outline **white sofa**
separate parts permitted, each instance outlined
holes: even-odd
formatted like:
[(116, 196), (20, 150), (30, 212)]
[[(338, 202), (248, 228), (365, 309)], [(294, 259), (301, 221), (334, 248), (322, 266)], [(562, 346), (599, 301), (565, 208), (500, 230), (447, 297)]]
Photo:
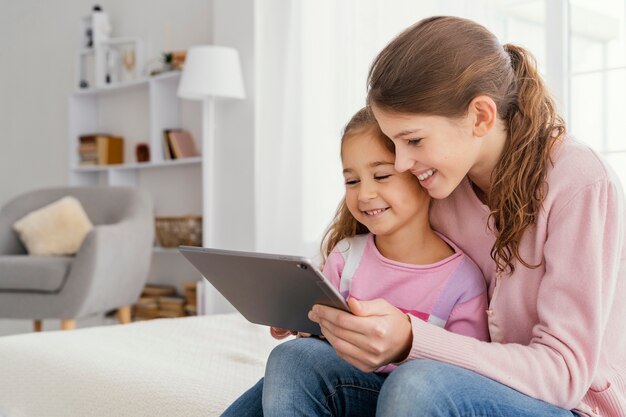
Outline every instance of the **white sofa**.
[(0, 337), (0, 417), (140, 416), (218, 416), (234, 399), (257, 381), (263, 374), (265, 362), (271, 350), (278, 342), (271, 338), (267, 327), (250, 324), (237, 313), (219, 315), (156, 320), (127, 324), (80, 329), (74, 331), (33, 333)]

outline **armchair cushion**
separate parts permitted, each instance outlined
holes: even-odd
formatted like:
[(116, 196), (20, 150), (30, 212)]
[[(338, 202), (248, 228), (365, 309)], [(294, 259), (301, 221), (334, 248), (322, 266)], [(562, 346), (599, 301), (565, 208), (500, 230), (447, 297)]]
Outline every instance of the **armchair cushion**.
[(15, 291), (20, 292), (29, 291), (45, 293), (52, 293), (60, 290), (68, 273), (74, 257), (55, 257), (20, 255), (7, 255), (0, 258), (0, 292), (9, 291)]
[(31, 212), (15, 222), (13, 226), (30, 255), (71, 255), (77, 252), (87, 234), (93, 226), (80, 202), (74, 197), (66, 196), (52, 203)]

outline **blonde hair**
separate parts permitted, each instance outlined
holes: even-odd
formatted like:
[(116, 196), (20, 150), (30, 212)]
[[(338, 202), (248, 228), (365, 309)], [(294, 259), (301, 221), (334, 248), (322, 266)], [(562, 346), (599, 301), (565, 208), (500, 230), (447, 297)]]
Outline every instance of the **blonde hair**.
[(479, 95), (487, 95), (496, 102), (499, 118), (505, 122), (508, 137), (500, 159), (492, 173), (488, 204), (494, 223), (496, 238), (491, 254), (498, 271), (514, 271), (515, 259), (528, 268), (538, 267), (527, 262), (520, 256), (519, 247), (524, 231), (535, 224), (547, 191), (546, 176), (553, 144), (565, 135), (565, 125), (537, 70), (534, 58), (525, 49), (511, 44), (501, 45), (495, 36), (484, 27), (470, 20), (454, 17), (441, 16), (424, 19), (406, 30), (389, 43), (374, 60), (368, 76), (368, 103), (390, 112), (437, 115), (454, 118), (466, 115), (470, 102)]
[[(339, 204), (334, 217), (330, 225), (326, 231), (322, 240), (321, 249), (322, 256), (325, 261), (328, 256), (336, 245), (342, 240), (356, 235), (368, 233), (369, 229), (364, 225), (356, 220), (348, 209), (344, 196)], [(344, 128), (341, 140), (341, 145), (349, 138), (359, 135), (370, 134), (377, 139), (385, 146), (385, 148), (395, 155), (395, 148), (393, 142), (388, 138), (384, 134), (380, 129), (375, 119), (368, 108), (365, 107), (359, 110), (350, 120)]]

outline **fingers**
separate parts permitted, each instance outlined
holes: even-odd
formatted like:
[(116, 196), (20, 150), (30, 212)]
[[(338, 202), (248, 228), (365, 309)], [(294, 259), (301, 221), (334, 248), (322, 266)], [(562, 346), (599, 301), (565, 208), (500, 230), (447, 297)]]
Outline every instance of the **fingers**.
[(344, 340), (333, 335), (332, 333), (328, 332), (326, 338), (333, 347), (339, 357), (364, 372), (371, 372), (378, 368), (379, 364), (377, 358), (374, 356), (369, 355), (365, 353), (358, 347)]
[(341, 310), (335, 308), (319, 305), (315, 305), (309, 313), (308, 318), (313, 321), (316, 322), (322, 326), (326, 326), (331, 323), (338, 327), (358, 333), (365, 333), (367, 330), (367, 326), (362, 322), (361, 318)]
[(349, 307), (353, 315), (364, 317), (366, 316), (379, 315), (384, 315), (389, 313), (390, 309), (396, 309), (390, 303), (383, 299), (378, 299), (363, 301), (350, 297), (347, 301)]
[(284, 339), (285, 338), (291, 335), (295, 335), (297, 332), (292, 331), (287, 329), (275, 327), (270, 327), (270, 332), (271, 336), (278, 340)]
[(374, 330), (365, 334), (356, 332), (337, 326), (331, 322), (325, 322), (320, 325), (325, 336), (335, 349), (338, 352), (353, 356), (359, 352), (358, 354), (364, 357), (366, 356), (370, 358), (372, 362), (381, 360), (381, 354), (384, 354), (386, 342), (388, 338), (383, 336), (385, 330), (378, 330), (378, 325), (374, 325)]

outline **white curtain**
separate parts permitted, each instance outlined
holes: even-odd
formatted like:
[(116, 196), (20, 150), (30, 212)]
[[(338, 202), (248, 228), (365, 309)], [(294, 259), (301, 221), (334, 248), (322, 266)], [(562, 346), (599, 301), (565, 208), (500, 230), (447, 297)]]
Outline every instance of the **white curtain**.
[(256, 128), (255, 139), (255, 202), (256, 250), (263, 252), (280, 253), (301, 253), (300, 243), (302, 239), (300, 228), (302, 220), (302, 157), (301, 122), (302, 95), (300, 89), (302, 81), (300, 14), (299, 1), (277, 0), (255, 2), (255, 87)]
[[(535, 32), (537, 41), (541, 46), (543, 37), (541, 18), (544, 0), (524, 2), (505, 0), (488, 0), (469, 2), (458, 0), (322, 0), (310, 1), (288, 0), (265, 0), (256, 2), (256, 104), (257, 112), (256, 127), (256, 251), (315, 256), (323, 233), (330, 221), (343, 192), (339, 147), (341, 130), (352, 114), (364, 105), (367, 72), (373, 58), (399, 32), (424, 17), (443, 14), (464, 16), (476, 20), (490, 28), (505, 42), (518, 37), (523, 41)], [(509, 18), (520, 10), (528, 15), (523, 20)], [(540, 32), (528, 30), (533, 18)], [(533, 50), (537, 45), (528, 45)]]

